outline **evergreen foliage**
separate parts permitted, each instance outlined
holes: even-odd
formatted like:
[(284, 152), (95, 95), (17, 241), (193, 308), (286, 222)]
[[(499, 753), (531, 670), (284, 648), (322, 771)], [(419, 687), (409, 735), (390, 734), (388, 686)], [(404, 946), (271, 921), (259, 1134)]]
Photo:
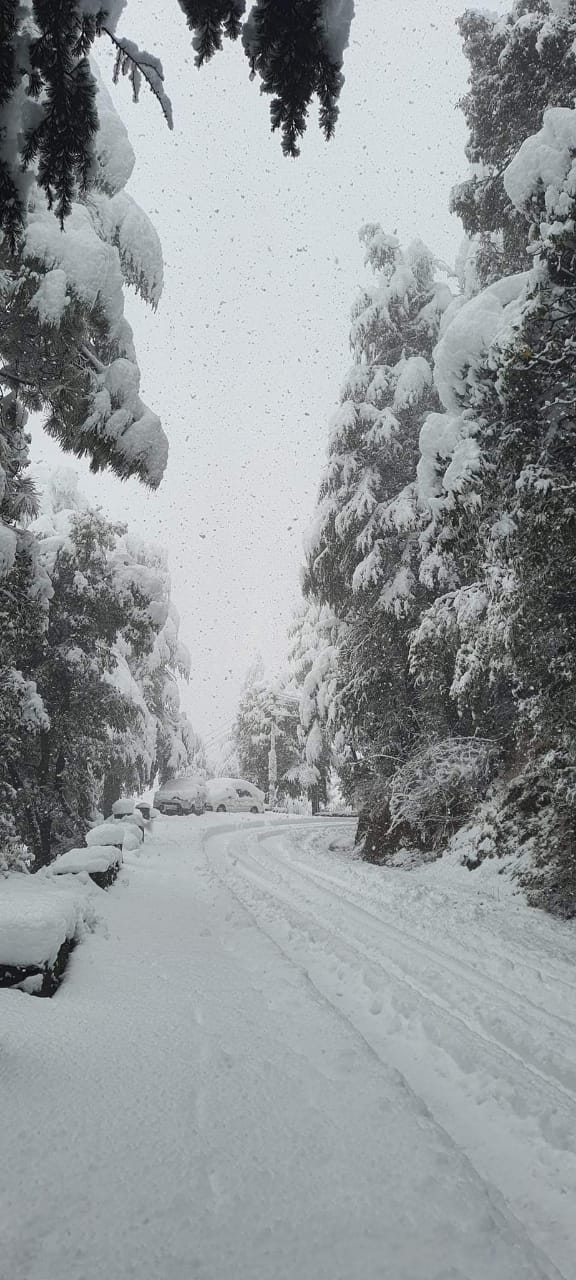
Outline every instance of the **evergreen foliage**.
[(91, 510), (78, 492), (75, 474), (60, 470), (45, 481), (42, 516), (21, 537), (22, 545), (11, 572), (2, 581), (3, 680), (0, 685), (0, 720), (3, 735), (0, 771), (0, 865), (25, 844), (39, 866), (51, 860), (61, 849), (79, 843), (94, 813), (102, 808), (109, 812), (114, 799), (150, 785), (157, 773), (162, 778), (198, 763), (203, 747), (180, 707), (176, 678), (188, 673), (189, 657), (178, 637), (178, 618), (169, 598), (170, 585), (163, 553), (129, 538), (123, 526), (113, 525)]
[[(308, 556), (306, 590), (333, 608), (338, 625), (317, 689), (329, 690), (329, 723), (346, 794), (362, 811), (359, 831), (366, 857), (384, 861), (409, 848), (434, 857), (476, 812), (477, 846), (466, 863), (474, 867), (484, 856), (524, 854), (522, 878), (535, 902), (567, 915), (576, 914), (576, 713), (572, 678), (576, 659), (574, 503), (576, 256), (574, 178), (576, 147), (574, 9), (520, 1), (504, 19), (471, 10), (460, 22), (471, 70), (469, 92), (462, 104), (471, 133), (467, 150), (474, 172), (452, 195), (469, 239), (459, 261), (461, 295), (443, 299), (426, 334), (433, 274), (421, 275), (422, 288), (393, 288), (408, 264), (392, 241), (368, 228), (379, 284), (355, 308), (352, 338), (356, 359), (333, 430)], [(422, 379), (407, 413), (397, 409), (402, 363), (422, 359)]]
[[(309, 538), (305, 586), (307, 593), (333, 611), (332, 642), (326, 646), (318, 695), (325, 709), (322, 718), (331, 731), (345, 797), (363, 809), (379, 812), (387, 806), (387, 780), (405, 761), (412, 746), (426, 734), (433, 716), (411, 673), (409, 663), (409, 634), (426, 594), (418, 580), (420, 514), (415, 497), (419, 434), (425, 414), (439, 403), (432, 379), (431, 357), (442, 315), (453, 300), (447, 282), (435, 279), (435, 263), (427, 248), (417, 241), (403, 253), (396, 238), (373, 223), (360, 233), (375, 283), (360, 294), (352, 313), (351, 345), (355, 361), (342, 389), (341, 406), (332, 423), (327, 466), (320, 488), (317, 515)], [(310, 713), (303, 702), (304, 718)]]
[(269, 792), (269, 754), (274, 730), (277, 765), (277, 789), (280, 796), (289, 794), (300, 789), (288, 775), (298, 765), (300, 758), (298, 735), (298, 711), (296, 699), (287, 700), (282, 689), (268, 682), (264, 677), (262, 665), (259, 661), (248, 673), (238, 707), (233, 734), (241, 777), (251, 782), (265, 792)]
[(243, 33), (244, 46), (254, 75), (259, 73), (262, 92), (272, 96), (271, 109), (272, 130), (281, 130), (283, 153), (293, 157), (299, 154), (299, 141), (305, 132), (308, 109), (313, 96), (317, 96), (320, 107), (320, 126), (327, 140), (333, 135), (338, 113), (337, 103), (343, 81), (340, 64), (331, 58), (326, 45), (324, 21), (324, 0), (293, 0), (283, 5), (273, 0), (257, 0)]
[(545, 110), (551, 106), (572, 106), (576, 89), (575, 14), (554, 12), (547, 0), (518, 0), (504, 18), (482, 10), (466, 10), (459, 22), (464, 49), (470, 67), (469, 90), (460, 103), (469, 129), (466, 153), (472, 167), (472, 175), (453, 189), (450, 206), (460, 216), (466, 233), (480, 237), (481, 284), (529, 266), (525, 220), (509, 199), (503, 183), (503, 173), (524, 140), (540, 128)]

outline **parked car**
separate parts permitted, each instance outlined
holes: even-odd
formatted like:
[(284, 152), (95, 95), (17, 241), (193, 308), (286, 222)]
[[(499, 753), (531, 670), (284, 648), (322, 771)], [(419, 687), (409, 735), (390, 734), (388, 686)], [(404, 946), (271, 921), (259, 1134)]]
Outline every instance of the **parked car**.
[(265, 793), (253, 784), (242, 779), (226, 778), (216, 778), (206, 781), (206, 809), (218, 812), (240, 812), (263, 813), (265, 806)]
[(204, 812), (206, 805), (206, 786), (203, 779), (196, 777), (170, 778), (154, 795), (154, 808), (163, 814), (187, 815), (192, 814), (200, 815)]

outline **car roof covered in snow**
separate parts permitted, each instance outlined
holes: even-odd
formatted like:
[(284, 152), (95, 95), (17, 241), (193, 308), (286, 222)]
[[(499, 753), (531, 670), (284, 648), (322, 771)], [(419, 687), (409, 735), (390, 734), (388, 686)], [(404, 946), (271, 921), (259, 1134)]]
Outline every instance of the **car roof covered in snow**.
[(254, 784), (244, 779), (236, 778), (219, 777), (207, 780), (206, 786), (209, 794), (221, 793), (232, 790), (236, 791), (240, 788), (249, 790), (263, 799), (265, 793)]

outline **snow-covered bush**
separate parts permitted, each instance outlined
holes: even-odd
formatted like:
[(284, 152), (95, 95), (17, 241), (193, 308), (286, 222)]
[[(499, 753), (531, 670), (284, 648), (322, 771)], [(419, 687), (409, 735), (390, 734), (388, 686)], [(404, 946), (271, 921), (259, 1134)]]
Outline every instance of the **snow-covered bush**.
[(412, 832), (420, 842), (429, 842), (434, 849), (443, 843), (449, 833), (485, 794), (489, 782), (494, 773), (498, 754), (494, 743), (476, 738), (461, 737), (433, 742), (412, 755), (405, 765), (393, 774), (389, 786), (390, 833), (400, 825), (406, 832)]
[(23, 989), (38, 995), (51, 996), (61, 981), (70, 952), (75, 944), (94, 923), (95, 913), (89, 898), (73, 884), (31, 875), (12, 874), (0, 883), (0, 986), (22, 985)]

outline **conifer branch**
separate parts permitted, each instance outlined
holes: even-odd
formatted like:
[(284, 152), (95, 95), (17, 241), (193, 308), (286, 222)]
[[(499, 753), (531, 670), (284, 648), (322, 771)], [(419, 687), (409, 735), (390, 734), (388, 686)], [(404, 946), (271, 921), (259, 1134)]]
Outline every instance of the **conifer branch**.
[(143, 78), (158, 101), (169, 129), (173, 130), (173, 116), (171, 102), (163, 88), (164, 76), (161, 62), (153, 55), (139, 49), (135, 43), (125, 38), (119, 38), (104, 24), (101, 29), (108, 37), (116, 50), (116, 56), (113, 74), (114, 83), (118, 83), (120, 74), (128, 76), (131, 82), (134, 102), (138, 102), (141, 80)]

